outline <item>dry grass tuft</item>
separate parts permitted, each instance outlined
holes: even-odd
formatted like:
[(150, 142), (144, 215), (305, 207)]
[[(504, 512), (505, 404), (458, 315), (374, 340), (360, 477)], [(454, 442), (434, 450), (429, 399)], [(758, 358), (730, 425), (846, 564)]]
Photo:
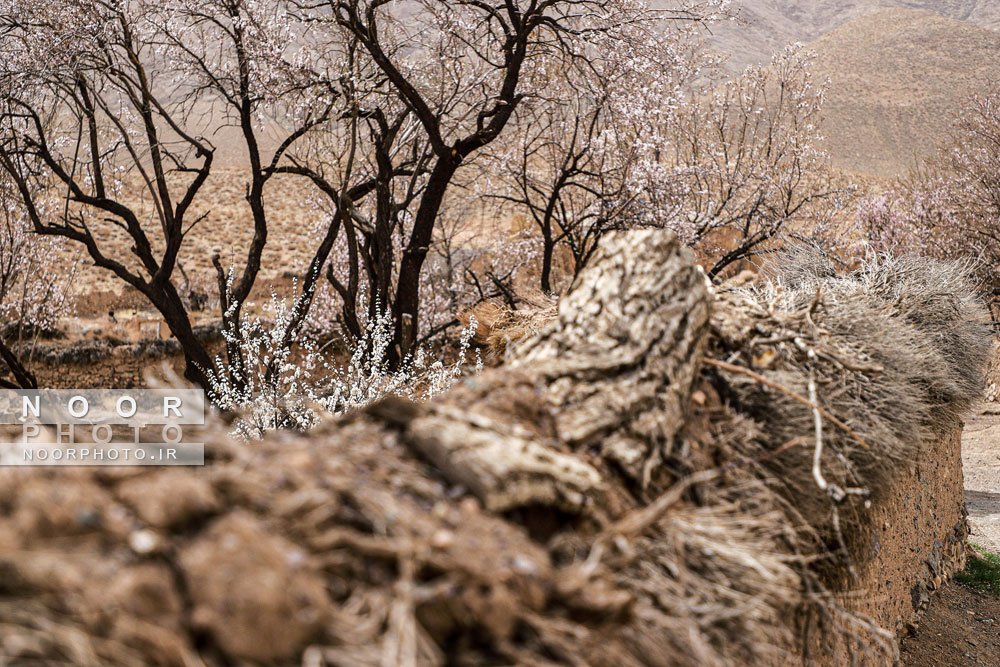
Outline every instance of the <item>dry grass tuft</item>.
[(492, 356), (503, 359), (511, 345), (536, 333), (557, 315), (557, 300), (541, 293), (537, 293), (522, 297), (523, 302), (515, 309), (506, 304), (491, 301), (481, 303), (458, 317), (464, 330), (468, 327), (471, 317), (476, 317), (477, 329), (474, 338), (475, 342), (485, 347)]

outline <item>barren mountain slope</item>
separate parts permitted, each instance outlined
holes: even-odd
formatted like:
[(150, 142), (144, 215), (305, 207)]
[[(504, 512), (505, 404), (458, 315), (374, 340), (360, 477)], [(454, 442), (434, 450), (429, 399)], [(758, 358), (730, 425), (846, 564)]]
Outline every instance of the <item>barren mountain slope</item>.
[[(1000, 3), (996, 0), (738, 0), (740, 19), (737, 23), (726, 23), (713, 29), (712, 46), (731, 55), (730, 67), (735, 72), (740, 71), (749, 63), (767, 63), (771, 54), (790, 42), (809, 42), (851, 20), (884, 8), (899, 8), (931, 11), (943, 16), (964, 21), (985, 28), (1000, 29)], [(659, 5), (668, 6), (671, 0), (653, 0)]]
[(894, 9), (885, 10), (856, 19), (813, 42), (810, 46), (818, 55), (813, 69), (818, 81), (829, 76), (830, 84), (822, 127), (835, 167), (889, 178), (910, 169), (917, 157), (928, 155), (942, 139), (945, 130), (972, 91), (981, 90), (987, 81), (1000, 79), (1000, 33), (927, 12)]

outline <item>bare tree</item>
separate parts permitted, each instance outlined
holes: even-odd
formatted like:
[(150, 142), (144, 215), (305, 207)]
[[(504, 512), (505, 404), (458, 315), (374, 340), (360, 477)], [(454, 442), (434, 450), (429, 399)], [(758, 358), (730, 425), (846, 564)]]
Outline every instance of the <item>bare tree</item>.
[[(354, 158), (363, 154), (370, 163), (356, 172), (377, 182), (372, 191), (341, 217), (351, 254), (345, 276), (327, 275), (344, 301), (344, 317), (351, 329), (358, 310), (355, 297), (362, 270), (367, 272), (371, 289), (368, 308), (390, 308), (395, 328), (395, 351), (404, 358), (419, 339), (422, 272), (446, 197), (462, 168), (468, 166), (508, 128), (517, 109), (528, 101), (545, 98), (544, 79), (536, 74), (553, 63), (576, 59), (582, 66), (616, 44), (615, 38), (626, 25), (650, 25), (668, 18), (695, 18), (721, 3), (694, 3), (675, 12), (651, 12), (639, 3), (624, 0), (416, 1), (403, 5), (377, 0), (324, 0), (317, 3), (300, 3), (300, 10), (315, 26), (323, 26), (330, 50), (349, 54), (352, 60), (351, 116), (356, 129), (343, 135), (349, 142), (335, 154)], [(333, 197), (344, 189), (325, 185), (315, 172), (302, 171)], [(400, 239), (398, 259), (388, 238)], [(342, 173), (342, 156), (332, 171)]]
[[(315, 77), (311, 67), (286, 56), (295, 25), (279, 4), (249, 0), (178, 0), (169, 2), (60, 0), (43, 5), (25, 0), (4, 0), (0, 5), (0, 167), (14, 181), (33, 229), (39, 234), (66, 238), (83, 245), (94, 265), (110, 271), (143, 294), (161, 314), (185, 353), (187, 377), (207, 388), (206, 374), (215, 364), (196, 336), (174, 276), (181, 245), (206, 214), (192, 215), (212, 170), (216, 148), (206, 135), (226, 124), (237, 128), (248, 158), (245, 198), (253, 217), (253, 235), (242, 266), (228, 281), (217, 258), (224, 324), (234, 324), (256, 281), (268, 233), (264, 187), (291, 146), (329, 118), (337, 97), (334, 83)], [(139, 181), (144, 199), (151, 202), (155, 213), (150, 220), (123, 194), (123, 178)], [(282, 135), (275, 148), (265, 155), (261, 127), (273, 118)], [(228, 346), (229, 364), (239, 367), (239, 344)], [(322, 256), (329, 248), (321, 244), (316, 253)]]
[(686, 241), (716, 258), (708, 273), (713, 279), (733, 263), (750, 256), (790, 228), (800, 231), (823, 224), (841, 208), (839, 199), (850, 190), (830, 184), (826, 169), (826, 157), (819, 146), (821, 139), (817, 125), (825, 90), (815, 85), (809, 72), (810, 56), (797, 47), (789, 47), (774, 57), (769, 67), (749, 66), (742, 76), (707, 93), (680, 113), (673, 162), (688, 174), (680, 214), (669, 224)]
[[(242, 263), (229, 271), (214, 257), (227, 342), (227, 365), (239, 377), (242, 361), (239, 319), (261, 270), (261, 257), (268, 242), (267, 187), (277, 175), (305, 177), (323, 194), (328, 224), (318, 238), (286, 333), (289, 345), (306, 318), (322, 274), (342, 299), (342, 323), (354, 337), (362, 333), (360, 313), (389, 309), (393, 320), (393, 361), (403, 360), (418, 344), (423, 270), (448, 193), (459, 171), (504, 132), (520, 104), (545, 97), (545, 77), (538, 74), (554, 63), (574, 62), (581, 71), (598, 66), (605, 54), (624, 43), (625, 27), (646, 29), (666, 19), (697, 19), (725, 3), (721, 0), (692, 3), (672, 12), (652, 12), (633, 0), (528, 0), (389, 3), (382, 0), (125, 0), (56, 0), (43, 6), (28, 0), (0, 0), (0, 167), (14, 182), (34, 231), (81, 243), (92, 262), (140, 291), (161, 314), (184, 351), (188, 378), (208, 388), (207, 373), (218, 368), (195, 335), (175, 274), (182, 245), (205, 216), (204, 185), (211, 175), (217, 149), (210, 138), (220, 126), (234, 128), (247, 161), (243, 173), (253, 230)], [(149, 217), (122, 192), (124, 179), (136, 180), (154, 212)], [(346, 267), (328, 261), (340, 237), (347, 248)], [(368, 286), (368, 303), (360, 303), (363, 282)]]
[(58, 238), (44, 237), (34, 233), (10, 181), (0, 177), (0, 318), (2, 325), (0, 332), (0, 360), (10, 373), (10, 379), (0, 379), (0, 387), (37, 388), (37, 381), (30, 369), (34, 350), (39, 337), (45, 331), (54, 327), (59, 318), (70, 312), (69, 288), (73, 278), (75, 266), (72, 256)]
[(560, 244), (570, 251), (575, 276), (608, 230), (627, 227), (667, 227), (713, 259), (709, 274), (714, 278), (735, 262), (750, 256), (791, 228), (799, 231), (822, 226), (842, 208), (841, 197), (849, 191), (828, 178), (816, 123), (823, 103), (823, 90), (812, 85), (807, 55), (792, 47), (775, 57), (769, 68), (751, 67), (738, 79), (726, 83), (704, 75), (712, 72), (712, 58), (701, 51), (694, 32), (684, 29), (647, 31), (648, 26), (634, 25), (616, 34), (614, 45), (582, 64), (574, 57), (548, 67), (544, 75), (548, 94), (519, 107), (516, 140), (490, 149), (492, 179), (506, 186), (491, 195), (528, 212), (544, 239), (540, 287), (550, 292), (554, 251)]
[(677, 212), (676, 192), (682, 180), (678, 171), (661, 160), (667, 146), (673, 141), (677, 110), (687, 103), (683, 93), (706, 60), (699, 52), (697, 23), (708, 20), (703, 16), (689, 22), (659, 20), (658, 15), (639, 15), (593, 45), (584, 59), (577, 53), (569, 53), (534, 72), (536, 87), (544, 93), (521, 104), (516, 115), (516, 133), (512, 140), (490, 148), (485, 168), (490, 174), (488, 195), (526, 212), (542, 236), (541, 289), (551, 293), (553, 261), (557, 247), (564, 246), (573, 258), (572, 276), (576, 276), (597, 248), (598, 241), (610, 230), (655, 224)]
[(859, 225), (867, 238), (878, 250), (925, 255), (940, 258), (972, 258), (996, 320), (1000, 309), (1000, 281), (997, 277), (997, 267), (1000, 263), (1000, 114), (1000, 82), (989, 82), (984, 91), (971, 97), (956, 118), (939, 150), (911, 174), (884, 191), (867, 196), (858, 207)]

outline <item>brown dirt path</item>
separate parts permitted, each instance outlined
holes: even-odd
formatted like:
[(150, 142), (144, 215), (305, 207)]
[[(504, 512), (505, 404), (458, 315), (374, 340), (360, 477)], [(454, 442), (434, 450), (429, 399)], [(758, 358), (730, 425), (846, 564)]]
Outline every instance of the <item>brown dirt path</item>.
[[(914, 637), (903, 641), (902, 663), (910, 667), (956, 667), (978, 665), (1000, 666), (1000, 600), (976, 592), (955, 582), (946, 585), (931, 602)], [(962, 441), (966, 501), (971, 531), (970, 540), (993, 552), (1000, 553), (1000, 406), (991, 403), (983, 405), (967, 422)]]
[(965, 480), (965, 497), (972, 532), (970, 540), (995, 553), (1000, 553), (1000, 405), (991, 403), (983, 406), (967, 423), (963, 433), (963, 464)]
[(992, 667), (1000, 666), (1000, 600), (979, 593), (953, 581), (944, 587), (931, 602), (924, 616), (916, 635), (903, 641), (902, 652), (902, 664), (908, 667), (960, 667), (986, 665)]

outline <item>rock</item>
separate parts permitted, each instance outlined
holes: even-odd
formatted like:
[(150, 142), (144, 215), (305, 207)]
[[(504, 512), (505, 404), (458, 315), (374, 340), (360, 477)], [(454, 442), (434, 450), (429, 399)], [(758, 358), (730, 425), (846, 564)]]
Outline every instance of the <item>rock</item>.
[(180, 623), (182, 604), (170, 571), (163, 565), (147, 563), (125, 568), (115, 579), (107, 593), (107, 602), (113, 613), (121, 613), (136, 617), (166, 628), (176, 628)]
[(5, 636), (1, 645), (4, 657), (14, 660), (38, 660), (46, 657), (48, 648), (43, 640), (36, 635), (32, 635), (12, 633)]
[(245, 512), (235, 512), (219, 520), (180, 554), (180, 564), (193, 601), (192, 623), (211, 634), (221, 649), (234, 658), (255, 661), (289, 660), (296, 656), (321, 629), (329, 616), (330, 606), (324, 579), (294, 544), (269, 532), (257, 518)]
[(95, 484), (71, 479), (34, 479), (24, 484), (18, 491), (14, 521), (18, 531), (27, 543), (35, 538), (46, 538), (85, 534), (97, 532), (105, 522), (113, 501), (107, 493)]
[(188, 523), (218, 511), (220, 506), (219, 499), (213, 488), (204, 479), (190, 475), (187, 471), (170, 470), (131, 478), (118, 485), (116, 491), (120, 499), (137, 513), (141, 520), (152, 527), (168, 529), (180, 527)]
[(112, 637), (126, 645), (141, 652), (148, 664), (164, 667), (192, 667), (203, 663), (195, 657), (192, 650), (177, 632), (128, 616), (124, 616), (116, 619), (111, 633)]
[(160, 538), (155, 532), (148, 530), (138, 530), (131, 533), (128, 539), (129, 545), (136, 554), (143, 555), (147, 555), (155, 552), (162, 546), (162, 542)]

